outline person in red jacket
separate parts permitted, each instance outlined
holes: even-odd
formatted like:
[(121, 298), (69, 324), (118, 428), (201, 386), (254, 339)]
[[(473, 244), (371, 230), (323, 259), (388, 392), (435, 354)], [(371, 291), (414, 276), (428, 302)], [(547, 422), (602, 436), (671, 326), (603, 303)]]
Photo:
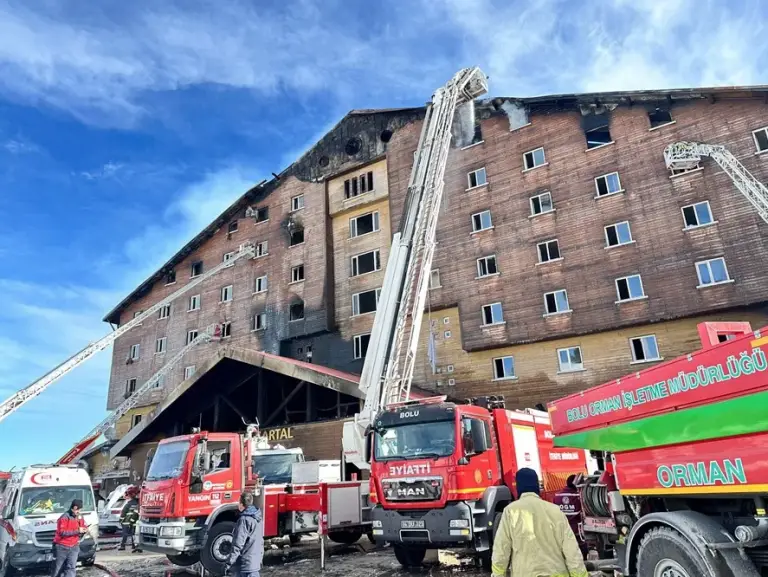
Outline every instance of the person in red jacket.
[(78, 515), (83, 504), (81, 500), (75, 499), (72, 503), (69, 510), (59, 518), (53, 542), (55, 559), (53, 567), (52, 577), (75, 577), (78, 558), (80, 537), (86, 533), (87, 529), (83, 519)]

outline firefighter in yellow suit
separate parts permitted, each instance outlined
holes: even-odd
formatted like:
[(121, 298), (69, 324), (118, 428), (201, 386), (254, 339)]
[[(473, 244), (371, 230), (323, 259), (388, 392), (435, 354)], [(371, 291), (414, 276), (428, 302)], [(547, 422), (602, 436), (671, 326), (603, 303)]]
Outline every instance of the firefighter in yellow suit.
[(492, 575), (500, 577), (507, 576), (511, 570), (511, 577), (588, 577), (580, 548), (566, 517), (559, 507), (540, 498), (538, 474), (533, 469), (523, 468), (516, 473), (516, 482), (519, 499), (505, 508), (493, 543), (492, 560)]

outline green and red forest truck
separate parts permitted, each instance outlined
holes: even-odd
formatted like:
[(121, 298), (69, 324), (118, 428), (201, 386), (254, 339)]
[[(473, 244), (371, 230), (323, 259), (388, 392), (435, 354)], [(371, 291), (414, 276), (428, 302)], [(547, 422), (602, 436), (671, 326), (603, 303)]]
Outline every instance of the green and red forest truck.
[(549, 404), (555, 447), (590, 449), (600, 462), (599, 471), (578, 483), (583, 505), (581, 535), (602, 559), (592, 563), (594, 569), (617, 570), (627, 576), (650, 577), (765, 577), (768, 573), (768, 516), (765, 511), (768, 494), (768, 327), (753, 332), (749, 323), (701, 323), (698, 328), (703, 349)]

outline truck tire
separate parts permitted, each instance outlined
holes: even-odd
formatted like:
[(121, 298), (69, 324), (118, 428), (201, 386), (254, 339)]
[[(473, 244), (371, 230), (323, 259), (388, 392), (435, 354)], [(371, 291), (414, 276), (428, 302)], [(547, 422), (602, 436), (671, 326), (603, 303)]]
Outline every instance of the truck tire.
[(426, 555), (426, 548), (420, 547), (407, 547), (400, 545), (393, 545), (394, 553), (397, 560), (404, 568), (420, 567), (421, 566)]
[(90, 567), (94, 565), (96, 560), (95, 555), (94, 556), (86, 559), (81, 562), (82, 566), (85, 567)]
[(236, 523), (232, 521), (222, 521), (217, 523), (209, 530), (200, 553), (200, 559), (203, 566), (207, 571), (216, 576), (223, 576), (225, 565), (231, 551), (232, 537)]
[(200, 552), (195, 552), (193, 553), (184, 554), (176, 555), (166, 555), (167, 558), (172, 564), (183, 567), (190, 567), (199, 562), (200, 560)]
[(332, 531), (328, 535), (329, 539), (334, 542), (345, 545), (351, 545), (357, 542), (363, 536), (363, 529), (356, 529), (354, 530)]
[[(655, 577), (695, 577), (710, 575), (709, 569), (697, 550), (678, 532), (668, 527), (657, 527), (649, 531), (643, 538), (639, 546), (637, 562), (637, 574), (642, 576)], [(719, 577), (717, 574), (711, 577)]]

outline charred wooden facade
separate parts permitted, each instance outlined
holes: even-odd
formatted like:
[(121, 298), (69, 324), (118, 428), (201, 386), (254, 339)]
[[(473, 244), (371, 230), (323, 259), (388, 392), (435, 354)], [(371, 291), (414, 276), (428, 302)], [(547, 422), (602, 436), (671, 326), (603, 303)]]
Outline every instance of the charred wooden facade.
[[(695, 321), (744, 317), (757, 327), (768, 319), (764, 307), (768, 266), (764, 258), (768, 229), (726, 176), (710, 161), (685, 174), (670, 174), (661, 153), (669, 143), (685, 140), (723, 144), (761, 181), (768, 181), (768, 134), (768, 89), (762, 87), (556, 96), (525, 99), (494, 99), (477, 104), (479, 127), (474, 135), (458, 135), (450, 154), (424, 341), (417, 381), (436, 390), (453, 386), (457, 395), (505, 392), (513, 405), (530, 405), (631, 372), (636, 366), (695, 349)], [(189, 295), (173, 305), (170, 318), (146, 322), (115, 343), (108, 406), (116, 407), (135, 378), (137, 387), (162, 365), (165, 354), (154, 354), (156, 339), (166, 337), (168, 353), (183, 346), (188, 333), (216, 322), (230, 322), (232, 345), (275, 353), (351, 372), (360, 372), (393, 232), (398, 229), (409, 176), (421, 128), (422, 109), (352, 111), (313, 148), (277, 178), (254, 187), (108, 315), (106, 321), (119, 324), (189, 280), (195, 262), (210, 268), (245, 241), (268, 243), (265, 255), (221, 272), (201, 287), (199, 310), (190, 310)], [(202, 364), (216, 345), (198, 346), (146, 403), (154, 403), (184, 378), (184, 368)], [(435, 359), (427, 360), (426, 341), (435, 338)], [(128, 362), (132, 344), (141, 344), (139, 359)], [(222, 302), (222, 288), (232, 285), (232, 301)], [(175, 271), (175, 286), (165, 286), (170, 271)]]

